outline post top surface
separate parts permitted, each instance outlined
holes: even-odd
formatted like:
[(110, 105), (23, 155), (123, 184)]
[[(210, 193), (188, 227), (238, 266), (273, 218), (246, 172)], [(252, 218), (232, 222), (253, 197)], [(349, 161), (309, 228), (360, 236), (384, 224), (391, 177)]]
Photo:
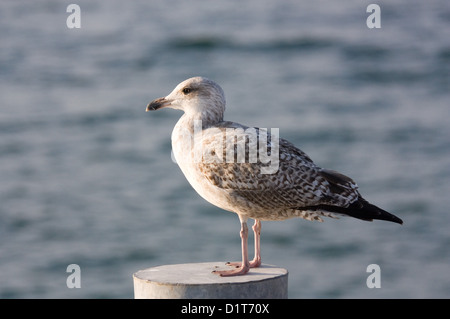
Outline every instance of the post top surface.
[(190, 263), (184, 264), (162, 265), (141, 270), (135, 273), (134, 277), (141, 280), (149, 281), (165, 285), (193, 285), (241, 283), (245, 283), (268, 280), (288, 275), (288, 273), (286, 269), (271, 265), (263, 264), (259, 267), (255, 268), (251, 268), (247, 274), (239, 276), (221, 277), (211, 271), (218, 270), (230, 269), (230, 266), (225, 265), (225, 262), (207, 262), (203, 263)]

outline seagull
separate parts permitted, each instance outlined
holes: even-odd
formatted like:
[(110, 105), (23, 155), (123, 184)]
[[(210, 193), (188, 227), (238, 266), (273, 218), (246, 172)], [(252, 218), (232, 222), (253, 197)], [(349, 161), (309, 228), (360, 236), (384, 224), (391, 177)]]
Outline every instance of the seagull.
[[(323, 221), (322, 217), (338, 218), (342, 216), (348, 216), (367, 221), (382, 220), (403, 224), (402, 219), (366, 201), (359, 193), (357, 184), (350, 178), (336, 171), (319, 167), (312, 161), (308, 155), (286, 140), (278, 137), (274, 128), (271, 133), (261, 128), (254, 128), (230, 121), (224, 121), (225, 101), (224, 91), (217, 83), (204, 77), (197, 76), (188, 79), (178, 84), (172, 92), (166, 96), (154, 100), (147, 105), (146, 111), (154, 111), (164, 108), (171, 108), (185, 112), (174, 127), (171, 137), (173, 156), (186, 178), (199, 195), (212, 204), (222, 209), (236, 213), (239, 218), (241, 226), (240, 232), (242, 256), (242, 262), (228, 262), (230, 269), (213, 271), (216, 275), (225, 276), (245, 275), (252, 268), (261, 266), (260, 236), (261, 230), (261, 221), (282, 220), (297, 217), (313, 221)], [(249, 262), (248, 251), (248, 219), (254, 219), (254, 259)]]

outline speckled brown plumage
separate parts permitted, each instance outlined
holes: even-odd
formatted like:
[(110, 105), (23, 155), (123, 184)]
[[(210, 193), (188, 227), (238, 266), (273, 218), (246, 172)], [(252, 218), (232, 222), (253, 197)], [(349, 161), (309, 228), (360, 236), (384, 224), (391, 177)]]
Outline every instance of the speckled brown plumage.
[[(202, 160), (196, 165), (207, 181), (216, 187), (227, 191), (236, 206), (236, 210), (252, 218), (264, 220), (281, 220), (292, 217), (300, 217), (310, 220), (322, 220), (319, 216), (337, 217), (339, 214), (323, 210), (312, 210), (308, 207), (324, 205), (347, 207), (360, 197), (355, 182), (342, 174), (316, 166), (306, 154), (284, 139), (279, 139), (279, 168), (274, 174), (261, 174), (261, 167), (265, 166), (259, 160), (255, 163), (248, 163), (248, 146), (246, 150), (247, 163), (225, 163), (226, 145), (223, 141), (224, 137), (224, 130), (217, 131), (213, 134), (208, 134), (208, 128), (202, 133), (209, 138), (203, 140), (203, 154), (209, 154), (214, 153), (216, 159)], [(228, 127), (236, 128), (237, 124), (229, 122), (223, 122), (216, 126), (224, 129)], [(218, 145), (223, 147), (223, 154), (217, 154)], [(245, 138), (245, 131), (241, 130), (241, 135), (236, 138)], [(241, 126), (244, 130), (248, 127)]]

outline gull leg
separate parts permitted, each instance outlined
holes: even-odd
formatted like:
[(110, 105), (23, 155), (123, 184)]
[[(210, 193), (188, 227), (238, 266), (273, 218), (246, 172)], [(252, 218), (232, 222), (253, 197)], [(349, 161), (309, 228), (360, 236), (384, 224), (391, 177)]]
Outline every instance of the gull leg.
[(231, 270), (214, 271), (212, 272), (221, 276), (230, 276), (241, 275), (246, 274), (249, 270), (250, 269), (248, 257), (248, 242), (247, 244), (248, 236), (248, 229), (246, 221), (248, 219), (244, 218), (241, 218), (240, 216), (241, 224), (241, 228), (240, 235), (241, 239), (242, 257), (242, 262), (240, 266), (235, 269)]
[(254, 232), (254, 242), (255, 250), (254, 259), (250, 262), (250, 266), (251, 268), (258, 267), (261, 265), (261, 261), (260, 242), (261, 224), (261, 220), (255, 220), (255, 222), (252, 228)]
[[(254, 237), (255, 253), (254, 258), (253, 260), (249, 262), (249, 267), (252, 268), (260, 267), (261, 263), (260, 240), (261, 226), (261, 221), (255, 219), (255, 222), (252, 228), (254, 232)], [(226, 264), (230, 266), (238, 267), (242, 266), (240, 262), (227, 262)]]

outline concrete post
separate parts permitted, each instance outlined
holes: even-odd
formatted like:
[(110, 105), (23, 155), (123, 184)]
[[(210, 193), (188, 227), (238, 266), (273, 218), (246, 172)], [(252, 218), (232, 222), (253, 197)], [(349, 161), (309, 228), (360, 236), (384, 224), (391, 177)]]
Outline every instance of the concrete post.
[(201, 299), (205, 298), (216, 299), (263, 299), (267, 298), (280, 299), (286, 299), (288, 296), (288, 270), (270, 265), (264, 264), (257, 268), (252, 268), (247, 275), (227, 277), (221, 277), (210, 272), (214, 270), (230, 269), (224, 262), (208, 262), (206, 263), (195, 263), (157, 266), (136, 272), (133, 276), (134, 284), (134, 294), (136, 299)]

